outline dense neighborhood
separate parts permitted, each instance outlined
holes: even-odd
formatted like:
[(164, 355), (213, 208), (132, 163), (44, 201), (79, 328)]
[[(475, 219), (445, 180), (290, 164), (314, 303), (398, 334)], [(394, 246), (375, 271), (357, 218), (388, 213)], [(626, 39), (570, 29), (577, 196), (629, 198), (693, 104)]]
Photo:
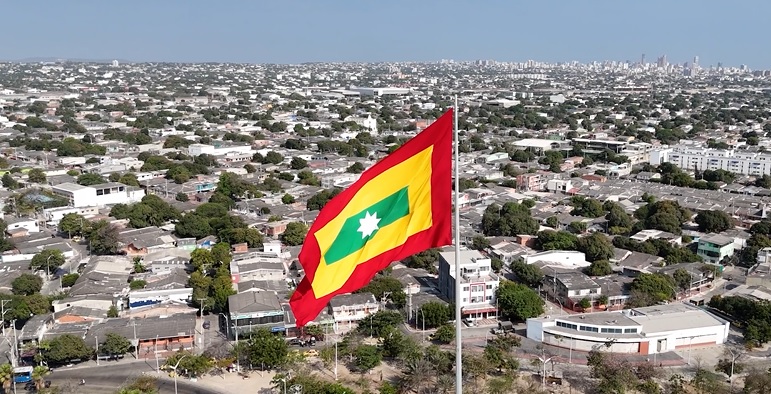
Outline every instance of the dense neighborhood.
[[(718, 393), (744, 387), (744, 393), (766, 393), (771, 384), (765, 352), (771, 339), (771, 160), (769, 72), (737, 67), (610, 62), (586, 64), (471, 62), (283, 65), (114, 63), (0, 63), (0, 164), (1, 180), (0, 301), (4, 325), (0, 379), (5, 390), (28, 383), (39, 392), (56, 389), (48, 380), (67, 367), (142, 359), (176, 379), (271, 370), (276, 390), (301, 386), (304, 393), (447, 393), (453, 390), (454, 299), (462, 291), (463, 371), (469, 387), (491, 393), (542, 392), (546, 386), (587, 392)], [(288, 301), (305, 272), (297, 258), (310, 225), (327, 202), (358, 179), (366, 169), (401, 146), (453, 106), (457, 95), (460, 132), (457, 203), (462, 250), (457, 261), (452, 247), (432, 249), (393, 263), (361, 291), (334, 297), (325, 311), (304, 328), (298, 327)], [(691, 350), (717, 353), (715, 362), (692, 363)], [(120, 392), (144, 392), (141, 376)], [(577, 364), (585, 371), (569, 377), (563, 368)], [(461, 288), (456, 288), (455, 265), (461, 265)]]

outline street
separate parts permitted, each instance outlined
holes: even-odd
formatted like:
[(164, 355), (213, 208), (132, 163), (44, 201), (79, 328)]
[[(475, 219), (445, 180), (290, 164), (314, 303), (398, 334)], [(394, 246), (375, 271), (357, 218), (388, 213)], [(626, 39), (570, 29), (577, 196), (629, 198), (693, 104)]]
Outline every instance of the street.
[[(154, 365), (138, 362), (133, 362), (129, 366), (124, 363), (117, 363), (113, 365), (93, 366), (57, 369), (46, 378), (53, 384), (59, 386), (62, 394), (71, 393), (95, 393), (116, 393), (120, 387), (143, 373), (158, 376), (154, 370)], [(185, 394), (219, 394), (223, 392), (203, 387), (182, 377), (177, 380), (178, 393)], [(174, 393), (174, 380), (167, 378), (158, 380), (159, 393)], [(79, 385), (80, 379), (85, 379), (86, 385)]]

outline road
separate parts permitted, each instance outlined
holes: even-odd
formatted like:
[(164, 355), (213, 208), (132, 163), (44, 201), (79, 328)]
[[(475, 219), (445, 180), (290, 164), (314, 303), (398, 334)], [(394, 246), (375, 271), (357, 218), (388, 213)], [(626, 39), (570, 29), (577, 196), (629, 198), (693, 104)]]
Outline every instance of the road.
[[(57, 369), (48, 378), (53, 384), (63, 389), (61, 393), (65, 394), (69, 392), (81, 394), (100, 393), (100, 394), (117, 392), (119, 388), (135, 377), (146, 372), (156, 377), (153, 367), (143, 363), (117, 363), (113, 365), (94, 367), (81, 367), (69, 369), (65, 368)], [(185, 394), (221, 394), (221, 392), (198, 386), (194, 382), (184, 379), (178, 379), (178, 393)], [(174, 393), (174, 382), (170, 379), (158, 379), (159, 393)], [(86, 379), (86, 384), (82, 386), (78, 385), (80, 379)]]

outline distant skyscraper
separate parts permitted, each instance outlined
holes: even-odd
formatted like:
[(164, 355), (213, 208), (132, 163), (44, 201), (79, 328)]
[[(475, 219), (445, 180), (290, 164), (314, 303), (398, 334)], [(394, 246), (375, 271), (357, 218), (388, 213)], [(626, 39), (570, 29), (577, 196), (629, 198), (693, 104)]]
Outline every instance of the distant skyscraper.
[(694, 56), (693, 60), (693, 64), (694, 66), (698, 66), (699, 62), (699, 56)]
[(119, 64), (118, 60), (113, 60), (112, 62), (112, 66), (114, 67), (118, 67), (119, 65)]
[(641, 60), (640, 63), (644, 65), (645, 63), (645, 55), (644, 52), (641, 56)]

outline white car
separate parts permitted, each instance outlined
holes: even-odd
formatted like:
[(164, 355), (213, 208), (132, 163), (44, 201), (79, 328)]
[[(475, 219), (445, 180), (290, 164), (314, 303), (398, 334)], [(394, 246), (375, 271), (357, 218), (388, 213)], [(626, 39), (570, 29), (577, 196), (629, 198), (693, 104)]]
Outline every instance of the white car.
[(471, 319), (467, 318), (462, 321), (468, 326), (471, 327), (475, 327), (476, 325), (474, 321)]

